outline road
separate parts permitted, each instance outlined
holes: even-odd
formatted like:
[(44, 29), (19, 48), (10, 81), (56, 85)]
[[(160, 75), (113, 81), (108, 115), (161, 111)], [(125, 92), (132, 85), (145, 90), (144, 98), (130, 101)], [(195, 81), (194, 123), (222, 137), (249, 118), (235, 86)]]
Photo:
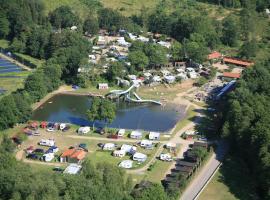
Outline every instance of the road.
[(190, 184), (186, 189), (180, 198), (180, 200), (194, 200), (203, 188), (204, 186), (218, 167), (219, 167), (222, 161), (227, 150), (228, 149), (226, 144), (224, 142), (220, 142), (218, 145), (217, 151), (210, 157), (208, 162), (205, 165), (199, 172), (199, 174), (194, 178)]

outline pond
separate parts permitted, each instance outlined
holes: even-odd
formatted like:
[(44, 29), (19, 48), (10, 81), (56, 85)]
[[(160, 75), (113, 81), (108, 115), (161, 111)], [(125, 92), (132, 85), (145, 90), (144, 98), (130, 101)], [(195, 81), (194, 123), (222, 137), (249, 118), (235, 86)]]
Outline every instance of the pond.
[[(168, 131), (174, 127), (177, 122), (183, 118), (185, 114), (185, 110), (186, 106), (182, 105), (174, 106), (176, 105), (169, 105), (163, 106), (148, 104), (138, 104), (123, 102), (116, 102), (117, 108), (116, 119), (108, 126), (115, 128), (136, 129), (140, 129), (150, 131), (155, 131), (164, 132)], [(33, 112), (32, 120), (43, 120), (51, 122), (63, 122), (70, 123), (78, 125), (87, 125), (92, 126), (93, 123), (87, 120), (86, 115), (86, 110), (90, 107), (91, 103), (91, 98), (86, 96), (79, 96), (62, 94), (58, 94), (51, 98)], [(96, 122), (94, 126), (104, 126), (104, 124)]]

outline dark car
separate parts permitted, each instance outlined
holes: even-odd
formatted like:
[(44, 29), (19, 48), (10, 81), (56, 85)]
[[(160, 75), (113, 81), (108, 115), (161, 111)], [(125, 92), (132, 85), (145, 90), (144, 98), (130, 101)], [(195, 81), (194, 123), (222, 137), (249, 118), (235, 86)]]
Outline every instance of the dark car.
[(79, 143), (79, 148), (81, 148), (85, 150), (87, 150), (87, 144), (83, 143), (81, 143), (80, 145)]
[(94, 131), (97, 133), (101, 134), (101, 135), (105, 134), (105, 129), (101, 127), (99, 127)]
[(36, 149), (35, 148), (34, 153), (44, 153), (44, 149)]
[(37, 155), (32, 153), (32, 154), (27, 155), (26, 158), (36, 160), (39, 158)]
[(63, 169), (59, 167), (55, 167), (54, 169), (53, 167), (53, 171), (58, 172), (60, 173), (64, 171)]
[(69, 130), (70, 128), (70, 126), (67, 126), (61, 131), (65, 132)]

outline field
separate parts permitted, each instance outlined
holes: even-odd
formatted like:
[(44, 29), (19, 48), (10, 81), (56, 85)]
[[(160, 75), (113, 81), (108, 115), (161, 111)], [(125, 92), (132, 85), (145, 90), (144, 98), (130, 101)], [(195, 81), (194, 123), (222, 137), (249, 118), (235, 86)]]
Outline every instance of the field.
[(216, 174), (212, 180), (206, 188), (202, 193), (199, 198), (199, 200), (208, 200), (212, 199), (219, 200), (237, 200), (241, 199), (246, 200), (251, 200), (258, 199), (255, 195), (254, 189), (252, 184), (253, 180), (246, 174), (249, 174), (245, 165), (237, 158), (233, 157), (228, 157), (225, 161), (223, 165)]
[[(7, 92), (5, 92), (5, 96), (6, 94), (10, 94), (11, 92), (23, 87), (24, 79), (25, 81), (26, 75), (25, 77), (15, 78), (0, 78), (0, 88), (3, 89), (7, 90)], [(0, 95), (0, 99), (2, 96), (4, 95)]]

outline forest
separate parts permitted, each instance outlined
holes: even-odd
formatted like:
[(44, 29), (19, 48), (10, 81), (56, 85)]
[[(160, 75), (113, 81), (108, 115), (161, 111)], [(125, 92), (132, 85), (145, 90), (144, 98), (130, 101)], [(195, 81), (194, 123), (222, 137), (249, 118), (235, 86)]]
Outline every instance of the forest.
[[(167, 12), (165, 1), (161, 1), (153, 12), (142, 11), (139, 15), (128, 17), (122, 15), (118, 12), (109, 8), (105, 8), (100, 4), (89, 4), (89, 13), (86, 19), (81, 19), (77, 13), (68, 6), (62, 6), (45, 15), (43, 1), (29, 0), (0, 0), (0, 39), (7, 39), (10, 43), (9, 51), (23, 53), (36, 58), (45, 59), (46, 63), (27, 77), (23, 88), (1, 98), (0, 103), (0, 131), (12, 127), (18, 123), (23, 123), (30, 119), (32, 112), (31, 105), (43, 98), (46, 94), (55, 90), (64, 83), (80, 85), (85, 77), (78, 76), (78, 67), (86, 65), (88, 53), (92, 46), (82, 33), (97, 34), (99, 29), (108, 29), (111, 33), (123, 29), (136, 33), (142, 30), (165, 34), (176, 39), (174, 47), (171, 51), (174, 60), (182, 60), (189, 58), (197, 62), (202, 62), (206, 60), (206, 55), (213, 50), (218, 49), (232, 50), (234, 56), (255, 61), (257, 65), (245, 71), (242, 78), (238, 81), (236, 89), (224, 102), (226, 108), (223, 112), (224, 122), (222, 136), (230, 141), (232, 147), (232, 151), (244, 159), (248, 164), (250, 173), (254, 178), (260, 197), (264, 199), (270, 199), (270, 151), (269, 102), (270, 90), (269, 86), (270, 74), (269, 68), (270, 62), (270, 32), (269, 19), (264, 12), (269, 6), (269, 0), (237, 0), (201, 1), (231, 8), (238, 8), (237, 13), (230, 13), (221, 20), (208, 16), (207, 12), (199, 9), (195, 1), (186, 1), (173, 12)], [(0, 199), (118, 199), (151, 199), (156, 200), (170, 199), (160, 185), (148, 184), (138, 192), (132, 189), (130, 178), (127, 178), (121, 170), (107, 165), (92, 166), (90, 162), (86, 162), (82, 175), (74, 177), (40, 172), (32, 172), (27, 165), (16, 161), (12, 154), (13, 148), (9, 141), (4, 139), (1, 146), (0, 160)], [(133, 64), (128, 70), (136, 72), (153, 65), (165, 62), (163, 49), (155, 48), (152, 44), (144, 45), (135, 42), (131, 48), (129, 59)], [(121, 72), (123, 67), (121, 62), (112, 65), (108, 73), (101, 78), (112, 82), (115, 76)], [(75, 24), (79, 30), (73, 33), (69, 28)]]

